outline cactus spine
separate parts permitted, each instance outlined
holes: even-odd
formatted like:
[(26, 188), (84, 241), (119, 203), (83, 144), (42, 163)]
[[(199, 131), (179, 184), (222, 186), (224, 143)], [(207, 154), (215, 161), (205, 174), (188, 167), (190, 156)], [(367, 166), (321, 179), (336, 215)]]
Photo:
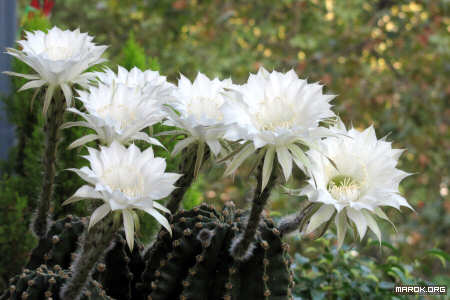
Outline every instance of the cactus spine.
[[(24, 269), (22, 273), (16, 276), (11, 279), (9, 288), (0, 296), (0, 300), (39, 300), (43, 299), (48, 300), (66, 300), (69, 298), (60, 298), (58, 294), (61, 287), (70, 277), (71, 273), (56, 265), (50, 268), (45, 265), (42, 265), (34, 270)], [(97, 281), (90, 281), (80, 297), (81, 300), (113, 300), (105, 292)]]
[(74, 300), (78, 300), (84, 287), (90, 278), (96, 264), (100, 259), (104, 253), (110, 246), (115, 235), (116, 227), (113, 218), (113, 214), (109, 214), (106, 218), (98, 223), (85, 234), (81, 244), (80, 251), (77, 255), (71, 267), (73, 274), (71, 278), (63, 287), (60, 293), (61, 299)]
[(37, 237), (41, 238), (45, 237), (48, 228), (50, 203), (52, 198), (56, 173), (57, 148), (59, 140), (59, 129), (63, 122), (63, 118), (66, 104), (62, 97), (56, 97), (56, 95), (61, 94), (61, 91), (54, 92), (55, 98), (51, 103), (44, 127), (45, 137), (45, 149), (42, 160), (44, 172), (42, 179), (42, 188), (32, 225), (33, 231)]
[[(210, 155), (210, 151), (207, 146), (205, 150), (205, 146), (203, 142), (195, 143), (182, 150), (182, 160), (179, 165), (179, 173), (184, 175), (176, 182), (177, 189), (172, 192), (170, 199), (166, 206), (174, 214), (178, 209), (183, 199), (184, 195), (194, 181), (198, 171), (203, 163), (208, 159)], [(202, 149), (200, 148), (203, 147), (203, 151), (200, 156), (198, 149)], [(195, 146), (199, 146), (197, 150)]]
[(231, 246), (230, 251), (234, 258), (240, 260), (245, 260), (249, 258), (255, 245), (254, 244), (255, 235), (258, 228), (258, 224), (260, 223), (261, 215), (268, 200), (271, 190), (275, 184), (276, 174), (276, 168), (272, 169), (268, 183), (263, 191), (262, 188), (263, 166), (264, 163), (262, 159), (257, 168), (257, 186), (250, 213), (246, 226), (245, 231), (235, 237)]
[(144, 247), (140, 241), (136, 238), (135, 239), (133, 251), (130, 251), (125, 239), (125, 235), (123, 231), (121, 231), (114, 236), (114, 245), (106, 253), (103, 262), (99, 263), (93, 276), (97, 281), (101, 282), (107, 294), (116, 299), (130, 300), (137, 299), (137, 297), (135, 286), (140, 280), (141, 275), (145, 268), (145, 264), (141, 255), (143, 251)]
[(84, 218), (80, 218), (69, 215), (64, 218), (56, 221), (55, 221), (49, 229), (45, 237), (40, 239), (37, 247), (33, 250), (29, 261), (26, 266), (29, 269), (34, 269), (38, 267), (42, 264), (49, 266), (58, 265), (64, 269), (68, 269), (71, 263), (73, 254), (74, 254), (78, 246), (78, 240), (85, 230), (87, 222)]
[[(135, 299), (135, 285), (140, 279), (141, 275), (145, 268), (145, 264), (141, 255), (144, 248), (141, 242), (136, 237), (134, 242), (135, 246), (131, 252), (126, 243), (124, 231), (120, 231), (114, 234), (113, 246), (105, 252), (104, 259), (98, 262), (92, 276), (96, 281), (100, 282), (108, 295), (116, 299), (122, 299), (127, 300)], [(64, 218), (56, 221), (50, 227), (45, 239), (41, 239), (38, 245), (33, 251), (26, 267), (28, 269), (35, 269), (44, 264), (49, 267), (57, 265), (58, 268), (69, 269), (72, 262), (75, 257), (79, 245), (78, 241), (87, 227), (87, 219), (69, 215)]]

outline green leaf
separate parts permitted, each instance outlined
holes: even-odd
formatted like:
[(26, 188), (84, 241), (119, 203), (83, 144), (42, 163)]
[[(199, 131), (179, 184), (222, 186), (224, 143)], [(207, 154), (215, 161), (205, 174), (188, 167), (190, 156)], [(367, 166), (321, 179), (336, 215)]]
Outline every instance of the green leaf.
[(432, 250), (427, 250), (424, 255), (428, 255), (433, 256), (439, 259), (441, 262), (444, 268), (446, 267), (446, 262), (450, 260), (450, 255), (447, 253), (439, 249), (430, 249)]
[(311, 296), (313, 300), (320, 300), (325, 299), (326, 295), (326, 292), (325, 292), (314, 290), (311, 291)]
[(392, 276), (400, 278), (401, 282), (405, 284), (407, 283), (407, 280), (404, 273), (399, 267), (395, 266), (394, 266), (390, 268), (387, 273)]
[(396, 283), (384, 281), (381, 281), (378, 285), (379, 288), (384, 289), (388, 289), (390, 290), (394, 288), (395, 284)]

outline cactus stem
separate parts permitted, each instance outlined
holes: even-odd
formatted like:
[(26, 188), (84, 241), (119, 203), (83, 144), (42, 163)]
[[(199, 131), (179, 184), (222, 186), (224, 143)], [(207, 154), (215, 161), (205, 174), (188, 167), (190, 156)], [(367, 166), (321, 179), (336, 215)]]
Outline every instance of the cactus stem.
[(249, 259), (252, 254), (252, 248), (255, 248), (254, 241), (255, 236), (261, 217), (262, 213), (270, 195), (271, 190), (275, 184), (276, 168), (273, 168), (268, 182), (265, 188), (260, 193), (262, 183), (263, 161), (261, 161), (258, 166), (257, 171), (257, 184), (250, 214), (244, 233), (235, 237), (230, 248), (230, 253), (235, 259), (243, 261)]
[(280, 220), (278, 228), (279, 232), (280, 230), (281, 235), (284, 235), (290, 233), (294, 231), (303, 223), (305, 218), (313, 208), (313, 203), (311, 203), (306, 206), (298, 213), (292, 214), (287, 216)]
[(174, 184), (178, 187), (171, 195), (171, 197), (166, 206), (170, 210), (172, 214), (177, 211), (183, 199), (184, 195), (187, 191), (195, 179), (196, 168), (197, 172), (202, 164), (209, 158), (210, 152), (209, 148), (204, 149), (204, 153), (202, 155), (201, 161), (197, 161), (197, 156), (199, 151), (194, 147), (199, 144), (196, 143), (186, 148), (182, 152), (182, 160), (179, 166), (179, 173), (184, 175)]
[(74, 300), (78, 300), (82, 295), (83, 290), (87, 282), (89, 281), (91, 274), (94, 269), (96, 264), (102, 256), (110, 247), (116, 231), (112, 214), (111, 214), (86, 232), (82, 242), (80, 252), (77, 256), (71, 267), (73, 275), (66, 285), (61, 290), (61, 299)]
[(63, 119), (66, 103), (62, 97), (56, 95), (61, 95), (61, 92), (56, 92), (54, 97), (55, 97), (50, 106), (50, 110), (47, 115), (44, 127), (45, 137), (45, 149), (42, 160), (44, 172), (42, 179), (42, 188), (32, 224), (32, 230), (37, 237), (41, 238), (45, 237), (48, 228), (50, 204), (53, 194), (54, 184), (56, 173), (57, 148), (59, 140), (59, 129), (63, 122)]

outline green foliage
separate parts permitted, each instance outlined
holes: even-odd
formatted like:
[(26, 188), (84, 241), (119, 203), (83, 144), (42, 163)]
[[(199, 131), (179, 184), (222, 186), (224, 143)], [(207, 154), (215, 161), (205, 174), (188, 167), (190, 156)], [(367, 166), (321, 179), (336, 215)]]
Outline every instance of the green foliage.
[(28, 217), (30, 213), (29, 208), (27, 205), (28, 200), (26, 196), (21, 196), (19, 191), (21, 187), (18, 178), (3, 178), (0, 182), (0, 253), (3, 253), (0, 257), (0, 291), (7, 287), (7, 280), (10, 275), (16, 273), (23, 266), (23, 262), (27, 259), (28, 251), (35, 245), (35, 241), (28, 227), (29, 223)]
[[(300, 299), (400, 299), (408, 299), (412, 297), (401, 297), (393, 295), (392, 290), (395, 285), (423, 285), (438, 284), (436, 280), (428, 281), (421, 279), (416, 275), (420, 265), (419, 260), (412, 264), (405, 263), (399, 256), (399, 249), (384, 241), (380, 247), (378, 241), (368, 240), (366, 248), (376, 248), (379, 258), (364, 255), (362, 249), (357, 250), (345, 245), (339, 251), (331, 242), (335, 237), (331, 232), (318, 239), (313, 243), (307, 243), (300, 253), (295, 253), (292, 268), (294, 270), (295, 286), (292, 292)], [(441, 257), (449, 256), (445, 252), (439, 251), (431, 252)], [(449, 280), (444, 278), (437, 278), (442, 281)], [(426, 299), (423, 297), (417, 297), (414, 299)], [(305, 244), (304, 241), (297, 241), (301, 244)]]
[(185, 194), (184, 197), (182, 204), (184, 209), (189, 210), (194, 208), (195, 207), (200, 205), (204, 200), (203, 193), (205, 182), (203, 175), (199, 175), (199, 176), (195, 182), (193, 183)]
[(128, 39), (122, 51), (122, 59), (121, 57), (122, 66), (129, 70), (130, 70), (134, 67), (137, 67), (141, 69), (145, 69), (147, 65), (144, 49), (136, 42), (133, 32), (130, 32)]
[(32, 17), (25, 16), (26, 20), (22, 22), (22, 26), (21, 31), (32, 31), (39, 30), (46, 31), (46, 30), (51, 28), (51, 23), (49, 19), (41, 12), (40, 11), (36, 11)]
[(135, 39), (134, 32), (130, 31), (127, 42), (122, 50), (121, 59), (121, 65), (130, 71), (134, 67), (140, 68), (142, 70), (150, 69), (156, 71), (160, 69), (160, 67), (157, 59), (150, 57), (147, 61), (147, 57), (144, 50), (142, 46), (139, 45)]

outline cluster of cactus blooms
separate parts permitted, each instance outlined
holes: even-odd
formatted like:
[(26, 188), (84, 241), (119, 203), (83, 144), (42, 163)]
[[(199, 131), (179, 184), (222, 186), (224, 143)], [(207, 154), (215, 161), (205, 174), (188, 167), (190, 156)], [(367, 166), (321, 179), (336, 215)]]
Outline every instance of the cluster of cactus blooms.
[[(231, 79), (211, 79), (199, 72), (193, 82), (181, 74), (176, 86), (158, 72), (134, 68), (129, 71), (119, 66), (116, 71), (106, 68), (101, 72), (87, 72), (89, 68), (104, 61), (101, 57), (106, 48), (92, 43), (93, 37), (79, 31), (61, 30), (55, 27), (47, 32), (27, 32), (26, 39), (18, 42), (22, 50), (6, 49), (8, 53), (30, 66), (36, 74), (5, 73), (31, 80), (20, 89), (45, 89), (43, 103), (46, 143), (43, 159), (44, 174), (38, 207), (31, 227), (40, 241), (23, 273), (12, 279), (11, 286), (0, 299), (104, 299), (110, 297), (118, 299), (290, 299), (292, 283), (286, 244), (282, 242), (282, 236), (297, 230), (304, 233), (327, 229), (334, 220), (340, 248), (349, 227), (363, 239), (368, 228), (382, 241), (376, 217), (390, 221), (381, 206), (410, 206), (398, 191), (399, 183), (409, 174), (396, 168), (402, 150), (392, 148), (391, 143), (377, 138), (373, 126), (364, 130), (348, 129), (330, 108), (334, 95), (323, 94), (322, 85), (301, 80), (293, 70), (283, 73), (261, 68), (242, 85), (234, 84)], [(245, 160), (252, 160), (257, 183), (250, 208), (247, 212), (236, 209), (230, 201), (221, 213), (206, 204), (189, 211), (178, 210), (185, 192), (198, 175), (205, 160), (227, 165), (223, 176), (234, 175)], [(69, 148), (95, 144), (84, 157), (90, 164), (80, 169), (70, 169), (86, 182), (63, 205), (88, 198), (94, 205), (89, 220), (73, 217), (51, 222), (49, 210), (53, 191), (59, 131), (74, 126), (90, 127), (92, 133), (73, 141)], [(287, 189), (289, 193), (299, 196), (299, 212), (282, 218), (277, 225), (263, 213), (273, 187), (291, 179), (294, 167), (298, 167), (306, 178), (304, 186), (297, 190)], [(138, 209), (154, 217), (162, 226), (155, 243), (145, 251), (134, 235), (139, 224)], [(171, 153), (182, 157), (178, 173), (167, 173), (165, 158), (155, 157), (153, 147), (166, 147), (157, 138), (162, 135), (171, 135), (178, 140)], [(175, 128), (153, 136), (151, 128), (158, 122)], [(151, 144), (145, 150), (135, 146), (135, 141)], [(300, 200), (306, 197), (309, 205), (300, 205)], [(75, 121), (64, 122), (69, 117)], [(74, 106), (76, 100), (82, 105)]]

